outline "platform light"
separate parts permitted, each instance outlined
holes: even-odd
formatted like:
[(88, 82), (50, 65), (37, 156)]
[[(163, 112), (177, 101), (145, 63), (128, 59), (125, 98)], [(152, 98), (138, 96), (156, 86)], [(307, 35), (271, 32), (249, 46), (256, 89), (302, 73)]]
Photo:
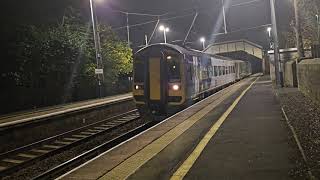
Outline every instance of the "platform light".
[(169, 27), (165, 27), (164, 25), (160, 25), (159, 28), (160, 31), (163, 31), (164, 39), (164, 43), (167, 43), (167, 40), (166, 33), (170, 31)]
[(137, 85), (135, 85), (135, 90), (139, 90), (139, 86)]
[(271, 37), (271, 32), (272, 28), (270, 27), (267, 28), (267, 29), (269, 37)]
[(202, 44), (203, 50), (205, 50), (205, 41), (206, 41), (204, 37), (202, 37), (201, 36), (200, 41)]
[(160, 31), (162, 31), (166, 28), (162, 25), (160, 25), (159, 28)]
[(172, 58), (172, 56), (167, 56), (167, 60), (171, 60)]

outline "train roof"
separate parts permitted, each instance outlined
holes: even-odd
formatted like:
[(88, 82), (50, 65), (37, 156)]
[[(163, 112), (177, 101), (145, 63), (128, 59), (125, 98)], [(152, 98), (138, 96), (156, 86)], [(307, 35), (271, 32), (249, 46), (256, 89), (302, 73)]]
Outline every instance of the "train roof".
[(198, 56), (203, 56), (203, 55), (216, 58), (218, 59), (227, 60), (233, 61), (234, 59), (227, 57), (218, 55), (210, 54), (197, 50), (184, 47), (177, 45), (165, 43), (159, 43), (157, 44), (153, 44), (145, 47), (136, 52), (136, 54), (140, 54), (139, 53), (153, 47), (166, 47), (174, 50), (180, 53), (180, 54), (184, 54)]
[(171, 49), (175, 50), (180, 53), (183, 54), (187, 53), (189, 51), (184, 48), (180, 46), (172, 44), (164, 43), (157, 43), (159, 44), (155, 44), (149, 45), (147, 46), (142, 48), (135, 53), (138, 54), (141, 52), (146, 50), (147, 49), (154, 47), (169, 47)]

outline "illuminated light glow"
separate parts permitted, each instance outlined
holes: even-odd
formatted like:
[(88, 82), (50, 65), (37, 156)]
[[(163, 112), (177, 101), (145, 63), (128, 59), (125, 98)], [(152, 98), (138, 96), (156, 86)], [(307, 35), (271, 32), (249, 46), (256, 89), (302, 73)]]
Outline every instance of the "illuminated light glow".
[(167, 59), (170, 60), (172, 59), (172, 56), (167, 56)]
[(270, 27), (268, 27), (267, 30), (269, 32), (273, 29)]
[(160, 25), (159, 28), (160, 32), (161, 31), (169, 32), (171, 30), (169, 28), (164, 26), (165, 25)]
[(205, 38), (203, 37), (201, 37), (200, 40), (200, 42), (205, 42)]
[(173, 69), (176, 69), (176, 66), (173, 66)]
[(172, 89), (176, 91), (179, 90), (179, 85), (176, 84), (172, 86)]
[(138, 90), (139, 88), (139, 86), (137, 85), (135, 85), (135, 89)]
[(166, 28), (162, 25), (160, 25), (159, 28), (160, 31), (162, 31)]

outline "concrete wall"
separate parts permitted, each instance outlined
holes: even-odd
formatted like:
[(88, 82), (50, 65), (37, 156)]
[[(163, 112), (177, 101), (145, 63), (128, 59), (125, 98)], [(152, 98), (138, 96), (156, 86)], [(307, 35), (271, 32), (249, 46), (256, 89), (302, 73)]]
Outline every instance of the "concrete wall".
[[(284, 72), (284, 82), (288, 81), (287, 82), (287, 84), (288, 85), (284, 84), (286, 86), (293, 87), (297, 87), (297, 84), (293, 84), (294, 79), (292, 79), (292, 76), (296, 76), (293, 74), (296, 73), (290, 66), (292, 66), (291, 61), (295, 61), (298, 55), (297, 53), (297, 49), (295, 48), (291, 48), (287, 49), (281, 49), (279, 50), (280, 56), (280, 60), (282, 63)], [(271, 79), (275, 84), (275, 75), (274, 56), (274, 51), (272, 50), (270, 51), (268, 51), (270, 68), (270, 73)], [(307, 57), (311, 57), (311, 51), (307, 49), (305, 51), (305, 56)], [(286, 71), (286, 67), (287, 65), (287, 69)], [(289, 63), (289, 64), (286, 63), (290, 62)], [(290, 79), (285, 79), (288, 78)], [(286, 74), (287, 72), (287, 76)]]
[(6, 145), (0, 146), (0, 153), (2, 153), (12, 149), (26, 145), (37, 141), (75, 129), (97, 122), (101, 121), (116, 115), (135, 109), (135, 104), (132, 99), (125, 101), (101, 106), (73, 112), (44, 119), (23, 124), (23, 123), (12, 126), (0, 128), (0, 142)]
[(297, 68), (298, 76), (298, 82), (299, 90), (320, 104), (320, 58), (316, 58), (318, 59), (308, 59), (304, 60), (299, 63)]
[(296, 61), (289, 61), (284, 64), (284, 86), (289, 87), (298, 87), (296, 69)]

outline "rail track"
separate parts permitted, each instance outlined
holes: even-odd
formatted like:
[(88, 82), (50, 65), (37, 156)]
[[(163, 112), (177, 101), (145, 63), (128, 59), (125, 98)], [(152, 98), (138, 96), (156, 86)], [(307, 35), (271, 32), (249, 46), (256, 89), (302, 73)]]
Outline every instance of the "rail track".
[[(101, 135), (109, 133), (134, 121), (141, 119), (137, 110), (133, 110), (126, 113), (111, 117), (101, 121), (76, 129), (27, 145), (4, 153), (0, 154), (0, 178), (11, 175), (13, 173), (29, 166), (36, 162), (43, 160), (52, 156), (68, 150), (76, 146), (87, 142)], [(57, 172), (62, 172), (67, 169), (69, 169), (71, 164), (74, 165), (84, 160), (84, 156), (87, 160), (91, 156), (93, 156), (105, 149), (112, 146), (137, 133), (149, 126), (149, 124), (146, 124), (129, 131), (105, 143), (70, 160), (65, 163), (53, 168), (37, 177), (36, 179), (41, 179), (45, 177), (51, 177), (58, 174)]]
[(142, 125), (111, 140), (107, 142), (76, 157), (66, 162), (47, 171), (32, 179), (34, 180), (49, 179), (53, 179), (58, 177), (77, 167), (95, 157), (111, 148), (140, 133), (156, 124), (158, 122), (149, 122), (147, 123)]

